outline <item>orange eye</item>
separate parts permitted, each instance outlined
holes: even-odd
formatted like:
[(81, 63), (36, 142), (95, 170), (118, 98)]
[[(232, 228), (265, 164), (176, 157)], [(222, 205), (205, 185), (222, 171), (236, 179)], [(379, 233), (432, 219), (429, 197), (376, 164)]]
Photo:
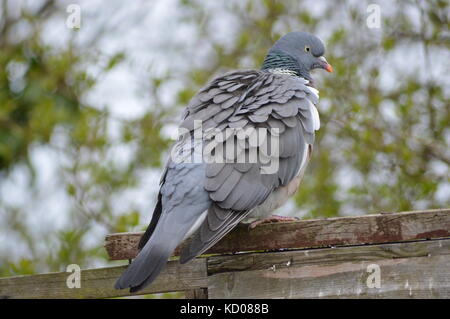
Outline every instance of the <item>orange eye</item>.
[(305, 52), (310, 52), (310, 47), (309, 46), (305, 46)]

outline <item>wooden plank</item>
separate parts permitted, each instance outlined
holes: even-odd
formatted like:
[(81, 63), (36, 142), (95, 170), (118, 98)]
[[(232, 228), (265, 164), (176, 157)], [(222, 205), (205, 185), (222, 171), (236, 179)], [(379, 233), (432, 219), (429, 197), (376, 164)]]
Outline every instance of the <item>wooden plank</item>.
[(166, 292), (182, 291), (207, 287), (206, 263), (206, 259), (197, 259), (185, 265), (180, 265), (178, 261), (170, 261), (165, 269), (152, 284), (140, 292), (133, 294), (129, 293), (128, 289), (121, 290), (117, 290), (113, 288), (115, 282), (127, 266), (82, 270), (81, 273), (81, 288), (68, 288), (66, 282), (70, 273), (64, 272), (12, 277), (0, 278), (0, 299), (7, 298), (105, 298)]
[[(435, 240), (367, 246), (357, 246), (281, 252), (244, 254), (232, 256), (219, 256), (209, 257), (208, 267), (211, 274), (208, 278), (208, 298), (450, 298), (450, 239)], [(368, 271), (368, 265), (378, 264), (380, 271), (380, 287), (369, 288), (367, 282), (373, 270)]]
[[(323, 247), (383, 243), (425, 239), (450, 237), (450, 209), (439, 209), (435, 210), (367, 215), (352, 217), (343, 217), (324, 219), (304, 220), (296, 222), (290, 222), (263, 224), (251, 230), (244, 224), (240, 225), (208, 251), (207, 254), (215, 254), (261, 250), (271, 250), (287, 248), (300, 248)], [(130, 259), (137, 255), (137, 244), (143, 232), (127, 233), (111, 234), (106, 237), (105, 247), (111, 260)], [(174, 255), (178, 255), (185, 242), (175, 251)]]
[(208, 289), (206, 288), (199, 288), (197, 289), (189, 290), (185, 292), (185, 299), (208, 299)]
[(441, 239), (437, 240), (432, 240), (389, 244), (326, 248), (299, 250), (292, 250), (280, 252), (251, 253), (232, 255), (212, 256), (208, 257), (207, 263), (208, 273), (210, 275), (226, 272), (238, 271), (261, 270), (270, 268), (274, 265), (282, 267), (290, 261), (290, 266), (297, 265), (320, 265), (341, 263), (352, 261), (356, 262), (386, 259), (391, 259), (417, 257), (422, 257), (430, 255), (450, 255), (450, 239)]

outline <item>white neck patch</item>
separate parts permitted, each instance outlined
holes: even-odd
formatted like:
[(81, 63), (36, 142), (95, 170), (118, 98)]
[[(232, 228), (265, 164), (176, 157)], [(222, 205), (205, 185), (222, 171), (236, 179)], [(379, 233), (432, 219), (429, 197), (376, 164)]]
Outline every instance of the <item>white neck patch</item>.
[(297, 75), (296, 72), (288, 69), (278, 68), (274, 68), (272, 69), (268, 69), (269, 72), (275, 74), (280, 74), (296, 76)]

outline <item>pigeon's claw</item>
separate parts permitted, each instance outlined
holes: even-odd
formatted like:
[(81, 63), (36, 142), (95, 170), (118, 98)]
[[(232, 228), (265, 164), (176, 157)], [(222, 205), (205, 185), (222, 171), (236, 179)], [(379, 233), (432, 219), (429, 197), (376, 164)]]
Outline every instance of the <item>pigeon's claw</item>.
[(252, 229), (259, 225), (264, 224), (270, 223), (285, 222), (291, 222), (299, 220), (299, 218), (295, 217), (289, 217), (276, 215), (272, 215), (263, 219), (257, 220), (253, 222), (249, 225), (249, 229)]

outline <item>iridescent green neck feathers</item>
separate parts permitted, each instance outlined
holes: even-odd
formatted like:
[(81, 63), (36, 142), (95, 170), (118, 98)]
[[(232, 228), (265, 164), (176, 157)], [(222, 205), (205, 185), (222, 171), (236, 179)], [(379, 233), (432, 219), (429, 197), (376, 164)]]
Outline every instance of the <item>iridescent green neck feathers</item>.
[(271, 51), (266, 57), (264, 61), (261, 69), (271, 72), (285, 74), (302, 77), (308, 80), (312, 80), (310, 75), (308, 71), (300, 65), (294, 58), (289, 55), (279, 51)]

